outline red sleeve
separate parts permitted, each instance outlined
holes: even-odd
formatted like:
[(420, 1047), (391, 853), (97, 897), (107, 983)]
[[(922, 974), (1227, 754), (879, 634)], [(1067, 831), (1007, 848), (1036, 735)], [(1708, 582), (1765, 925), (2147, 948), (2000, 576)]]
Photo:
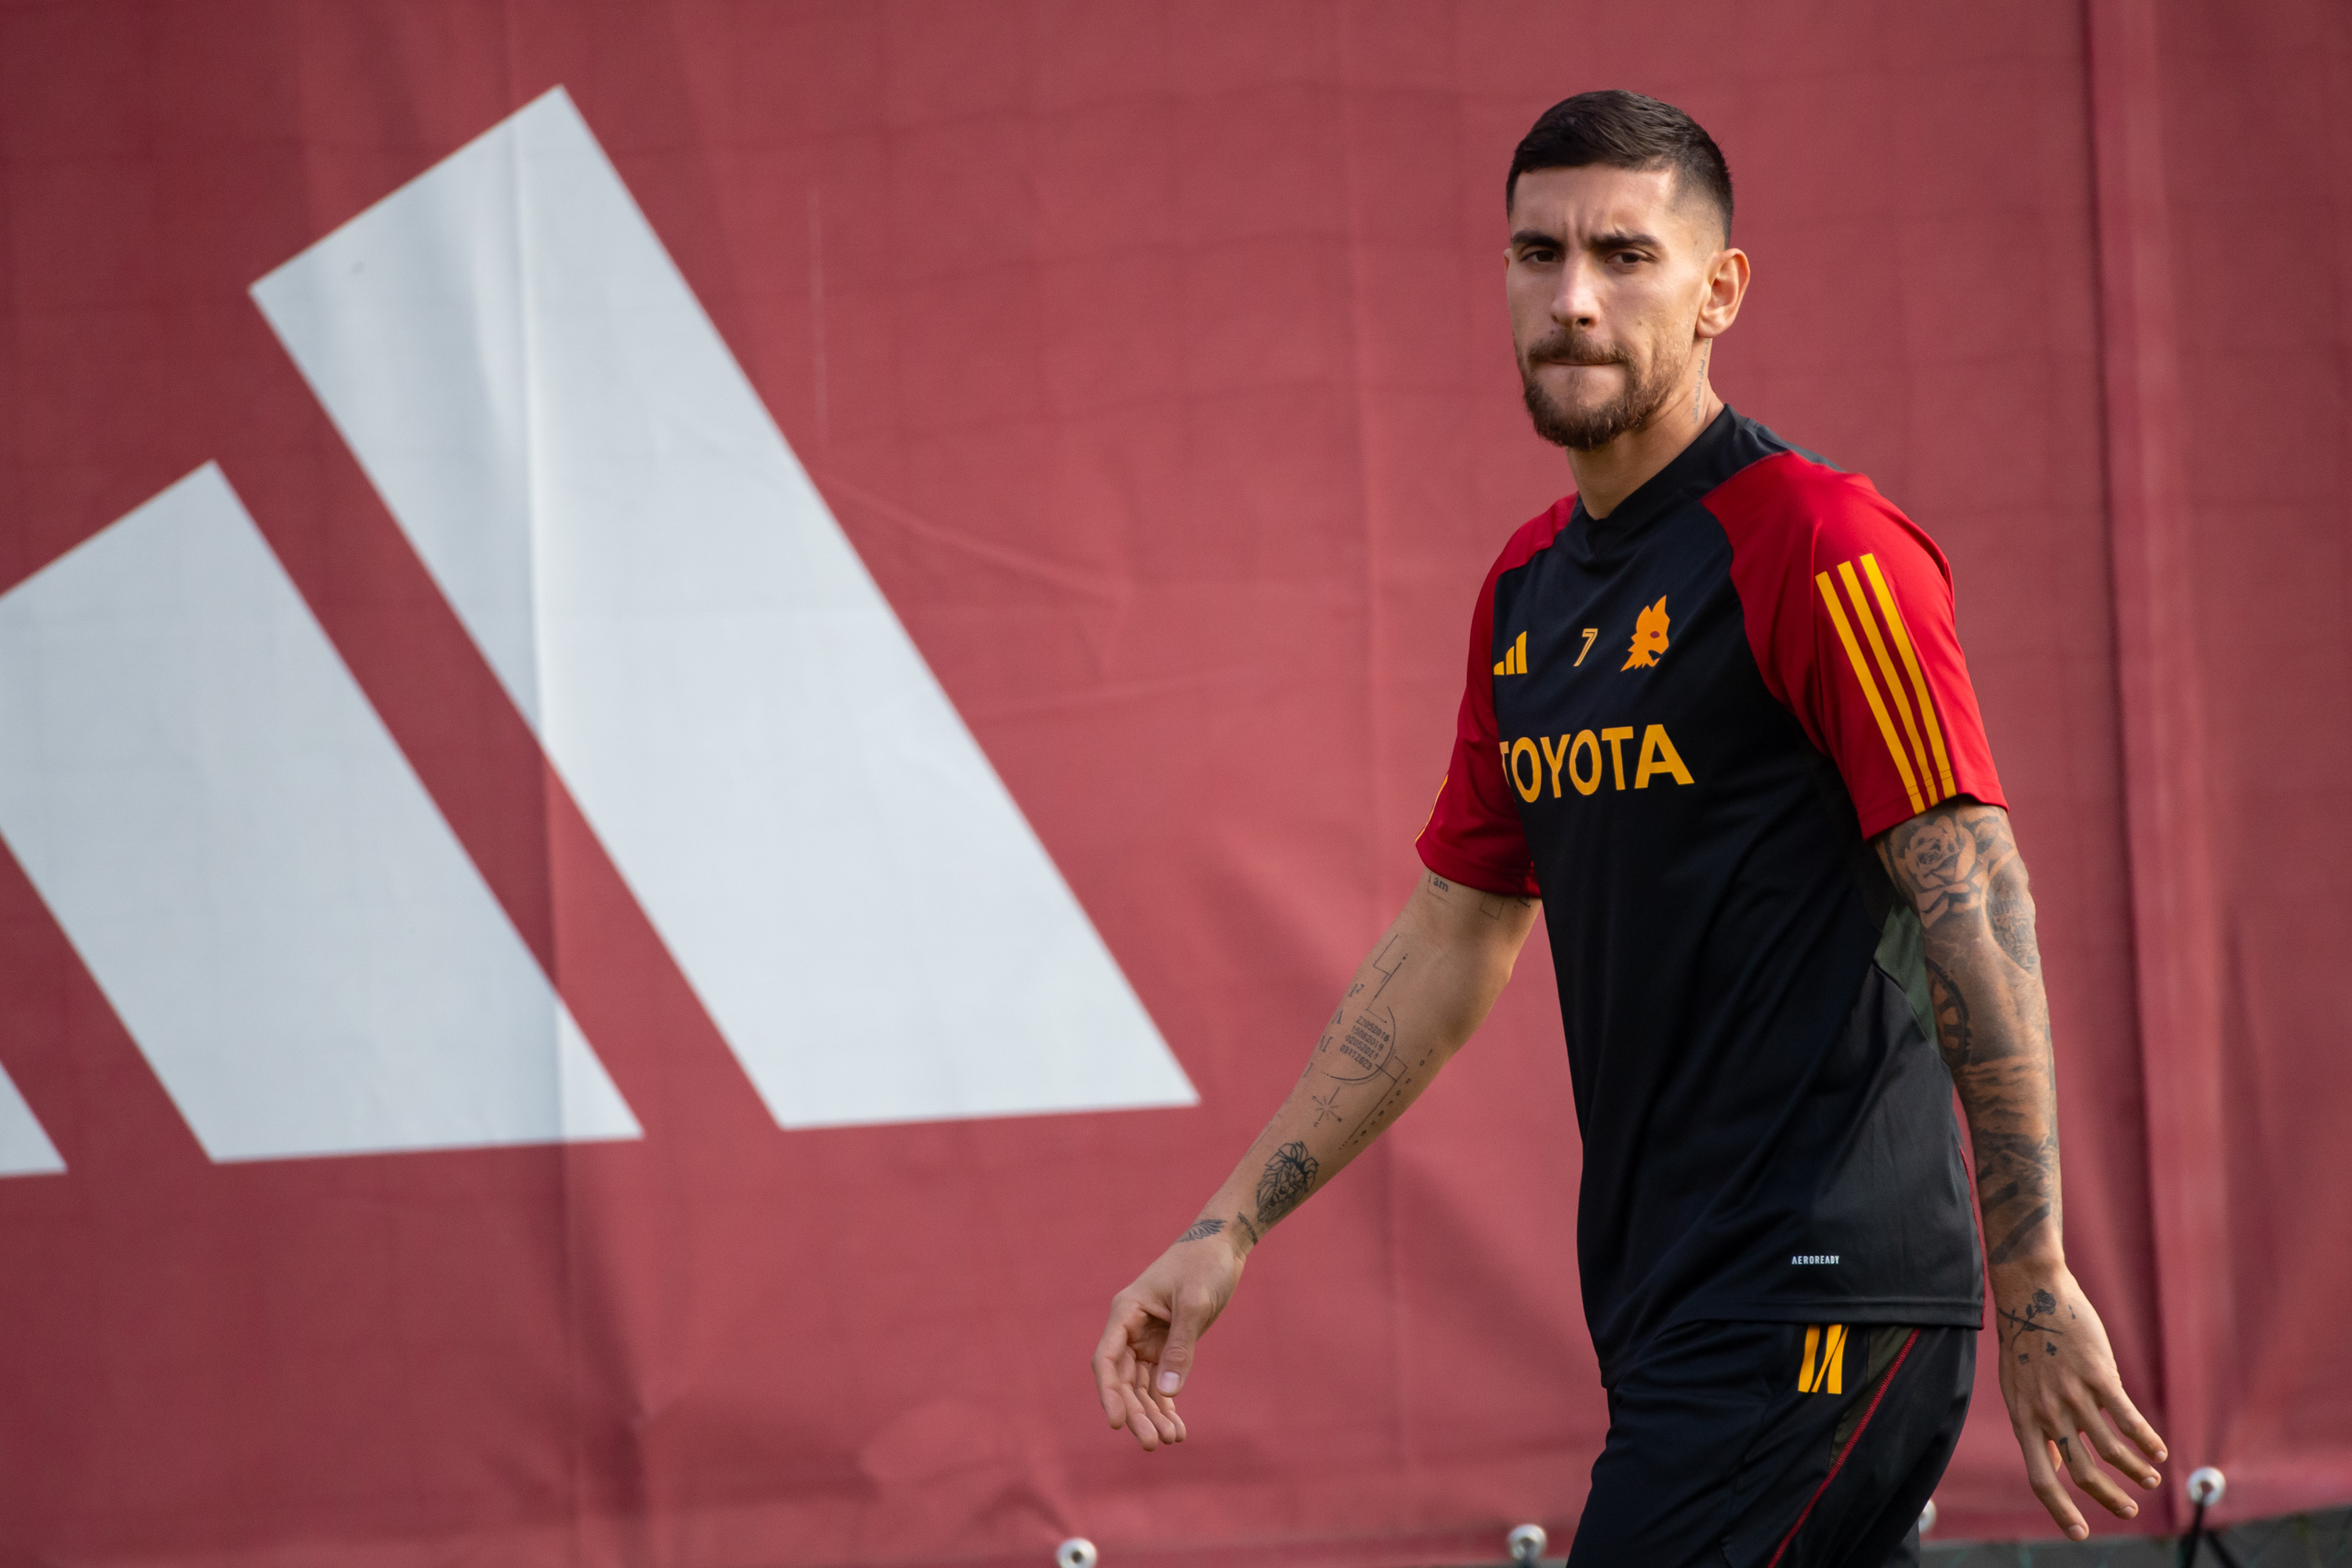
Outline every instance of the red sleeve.
[(1956, 795), (1999, 806), (2005, 804), (1957, 634), (1949, 565), (1930, 539), (1864, 479), (1788, 452), (1755, 464), (1719, 488), (1706, 501), (1733, 543), (1732, 576), (1742, 604), (1750, 645), (1768, 687), (1840, 769), (1867, 838)]
[(1512, 897), (1540, 895), (1522, 825), (1502, 773), (1493, 697), (1493, 624), (1496, 584), (1503, 573), (1525, 563), (1551, 542), (1570, 513), (1572, 496), (1517, 530), (1490, 569), (1475, 608), (1468, 653), (1465, 691), (1460, 706), (1451, 762), (1434, 806), (1415, 845), (1425, 866), (1444, 879)]

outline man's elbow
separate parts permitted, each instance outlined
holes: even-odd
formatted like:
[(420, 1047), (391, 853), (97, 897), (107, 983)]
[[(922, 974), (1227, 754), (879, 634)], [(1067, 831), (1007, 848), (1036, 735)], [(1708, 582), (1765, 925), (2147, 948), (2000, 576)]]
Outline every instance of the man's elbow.
[(1484, 1022), (1512, 975), (1524, 941), (1512, 939), (1507, 933), (1469, 932), (1451, 947), (1437, 973), (1444, 977), (1436, 1011), (1447, 1038), (1457, 1049)]

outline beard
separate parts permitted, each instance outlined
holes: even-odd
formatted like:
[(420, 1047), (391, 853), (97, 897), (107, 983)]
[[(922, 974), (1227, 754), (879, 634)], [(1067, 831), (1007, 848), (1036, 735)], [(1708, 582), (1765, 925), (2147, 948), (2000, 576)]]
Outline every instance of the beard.
[[(1525, 403), (1537, 436), (1551, 444), (1577, 451), (1591, 451), (1649, 424), (1667, 400), (1684, 367), (1654, 363), (1648, 374), (1642, 374), (1622, 345), (1601, 346), (1581, 334), (1556, 331), (1532, 344), (1520, 359)], [(1595, 407), (1564, 409), (1539, 384), (1535, 370), (1547, 363), (1584, 365), (1618, 364), (1625, 371), (1625, 385), (1618, 395)]]

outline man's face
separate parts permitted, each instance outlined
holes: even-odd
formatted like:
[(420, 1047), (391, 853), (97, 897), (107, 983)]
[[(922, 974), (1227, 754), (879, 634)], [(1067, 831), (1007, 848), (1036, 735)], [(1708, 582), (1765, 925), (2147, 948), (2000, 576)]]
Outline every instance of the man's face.
[(1507, 290), (1528, 406), (1538, 435), (1561, 447), (1588, 451), (1648, 425), (1680, 384), (1696, 350), (1699, 320), (1724, 244), (1717, 213), (1703, 196), (1680, 194), (1673, 169), (1638, 171), (1595, 165), (1528, 171), (1520, 176), (1511, 204)]

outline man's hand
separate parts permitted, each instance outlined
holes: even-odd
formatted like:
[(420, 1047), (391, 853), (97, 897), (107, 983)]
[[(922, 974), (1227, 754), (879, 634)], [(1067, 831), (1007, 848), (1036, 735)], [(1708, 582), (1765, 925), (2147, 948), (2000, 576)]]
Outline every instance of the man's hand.
[(1147, 1452), (1186, 1436), (1173, 1398), (1189, 1376), (1197, 1342), (1230, 1300), (1247, 1252), (1372, 1142), (1415, 1100), (1484, 1019), (1505, 984), (1536, 917), (1535, 900), (1466, 888), (1426, 870), (1402, 910), (1365, 958), (1283, 1104), (1191, 1228), (1113, 1302), (1110, 1320), (1093, 1360), (1103, 1410), (1113, 1428), (1127, 1427)]
[(1093, 1359), (1099, 1396), (1110, 1427), (1129, 1429), (1145, 1452), (1184, 1440), (1186, 1431), (1174, 1400), (1191, 1370), (1197, 1342), (1230, 1300), (1243, 1271), (1244, 1253), (1225, 1234), (1228, 1223), (1204, 1217), (1113, 1300), (1109, 1320)]
[(2063, 1265), (2055, 1268), (1994, 1270), (1993, 1286), (2000, 1387), (2033, 1490), (2071, 1540), (2086, 1539), (2088, 1528), (2057, 1476), (2062, 1468), (2078, 1488), (2119, 1518), (2135, 1518), (2138, 1504), (2093, 1459), (2092, 1448), (2116, 1470), (2150, 1490), (2162, 1484), (2154, 1465), (2168, 1458), (2165, 1444), (2124, 1393), (2104, 1325)]

